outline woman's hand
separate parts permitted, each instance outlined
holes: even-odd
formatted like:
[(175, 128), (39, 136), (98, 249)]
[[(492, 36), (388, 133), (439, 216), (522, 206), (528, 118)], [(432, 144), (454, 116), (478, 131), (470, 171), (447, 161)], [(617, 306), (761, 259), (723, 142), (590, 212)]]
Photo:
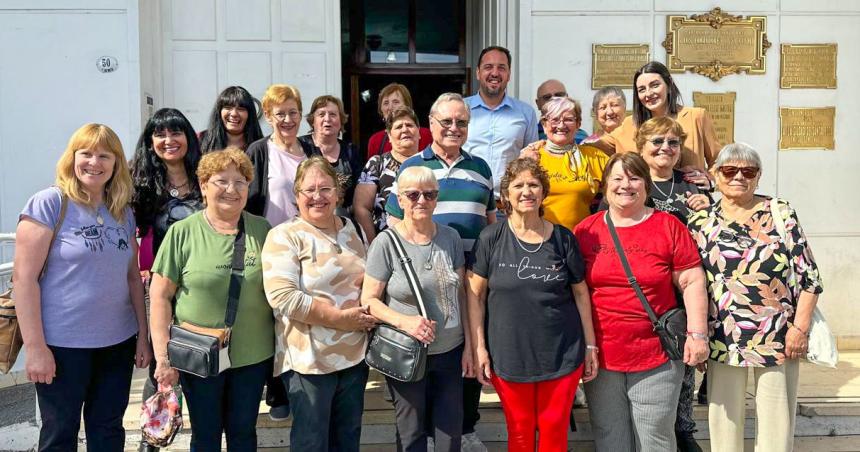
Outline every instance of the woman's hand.
[(592, 380), (597, 376), (599, 369), (599, 361), (598, 356), (599, 350), (596, 348), (586, 349), (584, 364), (585, 367), (582, 376), (582, 382), (588, 382)]
[(521, 150), (519, 157), (522, 158), (530, 158), (534, 160), (539, 160), (539, 154), (538, 150), (546, 144), (546, 140), (538, 140), (538, 141), (531, 143)]
[(691, 194), (690, 192), (686, 192), (687, 200), (686, 205), (692, 210), (697, 211), (705, 209), (710, 206), (710, 201), (706, 195), (702, 194)]
[(477, 347), (475, 350), (474, 362), (476, 377), (481, 384), (486, 385), (491, 385), (491, 381), (492, 373), (490, 359), (488, 352), (485, 347)]
[(51, 384), (56, 375), (56, 364), (52, 352), (44, 343), (42, 346), (32, 347), (27, 347), (25, 369), (28, 379), (34, 383), (38, 383)]
[(690, 366), (695, 366), (705, 361), (709, 354), (709, 345), (707, 339), (696, 338), (692, 336), (688, 336), (685, 342), (683, 362)]
[(400, 324), (400, 328), (416, 339), (428, 345), (432, 343), (435, 339), (435, 332), (436, 322), (418, 315), (412, 316), (404, 316)]
[(788, 330), (786, 334), (785, 357), (789, 359), (798, 359), (804, 357), (808, 348), (808, 338), (805, 332), (800, 330), (797, 326), (792, 325)]
[(686, 166), (680, 169), (684, 174), (684, 180), (688, 182), (692, 183), (705, 190), (710, 190), (712, 185), (707, 173), (696, 168), (692, 166)]
[(344, 309), (340, 311), (340, 317), (336, 324), (336, 329), (347, 331), (371, 330), (377, 325), (377, 319), (370, 314), (367, 306), (358, 306), (356, 307)]
[(139, 334), (137, 338), (135, 357), (135, 364), (137, 368), (143, 368), (148, 367), (153, 357), (152, 349), (149, 342), (148, 335), (141, 335)]
[(469, 347), (465, 347), (463, 351), (461, 362), (463, 371), (463, 377), (468, 378), (475, 378), (476, 374), (473, 356), (472, 349), (471, 351)]
[(169, 366), (169, 362), (165, 360), (159, 360), (157, 363), (154, 376), (160, 387), (161, 385), (171, 387), (177, 385), (179, 378), (179, 374), (177, 370)]

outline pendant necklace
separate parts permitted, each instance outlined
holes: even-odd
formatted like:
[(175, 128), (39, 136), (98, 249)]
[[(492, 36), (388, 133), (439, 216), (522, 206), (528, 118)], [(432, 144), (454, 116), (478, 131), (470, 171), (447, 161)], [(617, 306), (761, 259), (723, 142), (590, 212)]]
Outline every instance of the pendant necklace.
[(434, 245), (435, 245), (431, 237), (430, 246), (430, 248), (426, 262), (424, 264), (424, 269), (428, 271), (432, 270), (432, 266), (431, 262), (433, 257)]
[(177, 199), (180, 195), (180, 189), (187, 186), (189, 183), (188, 179), (186, 182), (180, 185), (173, 185), (172, 183), (168, 182), (168, 191), (169, 195)]
[(667, 202), (671, 202), (671, 198), (673, 194), (675, 186), (674, 174), (671, 180), (671, 186), (668, 195), (660, 189), (656, 183), (652, 178), (652, 185), (656, 188), (658, 192), (664, 196), (667, 201)]
[(326, 233), (324, 229), (320, 228), (305, 220), (303, 220), (312, 226), (319, 231), (322, 236), (333, 246), (337, 254), (342, 254), (342, 248), (337, 241), (338, 233), (336, 223), (337, 222), (336, 218), (333, 218), (333, 228), (335, 232), (335, 237), (333, 240), (330, 235)]
[(101, 226), (105, 225), (104, 224), (104, 219), (101, 213), (101, 207), (100, 205), (96, 208), (95, 212), (95, 216), (96, 222)]

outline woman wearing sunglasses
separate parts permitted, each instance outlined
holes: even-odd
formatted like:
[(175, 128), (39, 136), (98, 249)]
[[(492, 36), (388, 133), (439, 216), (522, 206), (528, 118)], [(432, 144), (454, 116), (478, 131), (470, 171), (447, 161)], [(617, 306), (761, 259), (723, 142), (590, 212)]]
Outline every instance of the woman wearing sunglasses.
[(709, 209), (694, 214), (691, 225), (709, 279), (710, 311), (710, 358), (707, 363), (709, 406), (709, 424), (714, 452), (743, 450), (746, 385), (749, 367), (754, 367), (756, 403), (756, 450), (766, 444), (768, 450), (788, 451), (792, 450), (798, 381), (799, 359), (806, 354), (811, 316), (823, 287), (818, 269), (795, 212), (787, 202), (778, 198), (754, 195), (761, 176), (761, 160), (754, 148), (741, 142), (723, 147), (715, 162), (713, 172), (722, 199)]
[(432, 219), (439, 191), (438, 182), (429, 168), (417, 166), (405, 169), (397, 178), (398, 199), (405, 216), (393, 228), (416, 270), (427, 310), (427, 318), (420, 315), (417, 302), (398, 257), (392, 235), (382, 234), (370, 246), (362, 293), (362, 305), (367, 306), (371, 315), (380, 321), (393, 325), (429, 345), (425, 377), (417, 382), (403, 382), (385, 377), (394, 395), (398, 441), (406, 452), (426, 448), (428, 435), (435, 437), (435, 451), (460, 451), (463, 409), (462, 396), (463, 374), (474, 378), (471, 355), (471, 342), (468, 338), (465, 316), (464, 267), (465, 262), (462, 242), (457, 231), (451, 227), (434, 223)]

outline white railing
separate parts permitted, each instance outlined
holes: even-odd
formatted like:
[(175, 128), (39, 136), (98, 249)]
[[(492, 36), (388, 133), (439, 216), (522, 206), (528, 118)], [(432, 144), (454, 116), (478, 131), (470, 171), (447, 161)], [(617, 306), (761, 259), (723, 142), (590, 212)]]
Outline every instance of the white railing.
[(13, 264), (12, 259), (14, 254), (15, 238), (15, 233), (0, 233), (0, 260), (0, 286), (0, 291), (5, 291), (11, 279), (13, 268)]

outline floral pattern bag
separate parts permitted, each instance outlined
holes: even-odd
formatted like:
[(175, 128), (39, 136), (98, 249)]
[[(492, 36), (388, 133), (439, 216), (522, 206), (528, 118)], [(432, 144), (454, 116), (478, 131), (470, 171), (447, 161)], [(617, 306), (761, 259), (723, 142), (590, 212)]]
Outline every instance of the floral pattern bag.
[(140, 417), (142, 437), (145, 442), (152, 446), (163, 447), (170, 445), (183, 426), (182, 411), (182, 394), (179, 386), (167, 387), (160, 385), (158, 391), (150, 397), (142, 404)]

